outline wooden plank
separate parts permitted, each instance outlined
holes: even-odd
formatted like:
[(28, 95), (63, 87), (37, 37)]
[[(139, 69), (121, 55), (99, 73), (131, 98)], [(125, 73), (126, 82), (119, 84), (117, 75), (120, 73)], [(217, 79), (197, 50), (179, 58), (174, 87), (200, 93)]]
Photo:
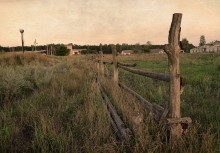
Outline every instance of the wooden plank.
[(166, 74), (158, 73), (150, 72), (136, 69), (132, 68), (130, 68), (120, 65), (118, 65), (118, 67), (130, 72), (136, 74), (148, 77), (155, 79), (164, 81), (169, 82), (170, 80), (170, 76)]
[(136, 63), (130, 64), (132, 63), (124, 63), (118, 62), (118, 65), (130, 67), (134, 67), (138, 65)]
[(141, 102), (142, 102), (143, 105), (147, 110), (152, 112), (153, 108), (153, 104), (152, 104), (148, 101), (145, 99), (140, 95), (126, 86), (119, 82), (118, 84), (119, 86), (133, 95)]
[(155, 115), (154, 114), (154, 119), (159, 123), (161, 117), (164, 111), (164, 108), (159, 105), (158, 105), (154, 103), (153, 104), (152, 111)]
[(113, 62), (111, 62), (103, 61), (103, 64), (111, 64), (112, 66)]
[(110, 115), (109, 113), (110, 122), (111, 126), (112, 126), (113, 130), (117, 136), (120, 141), (124, 141), (123, 137), (122, 136), (122, 135), (117, 127), (117, 126), (114, 122), (114, 121)]
[[(120, 64), (118, 64), (118, 67), (130, 72), (136, 74), (152, 78), (153, 79), (162, 80), (160, 81), (170, 82), (170, 75), (161, 73), (150, 72), (142, 70), (140, 70), (132, 68), (127, 67)], [(182, 88), (186, 83), (186, 79), (185, 78), (180, 76), (180, 84)], [(109, 64), (113, 64), (111, 63), (106, 63)]]
[(129, 129), (125, 127), (125, 125), (117, 113), (115, 109), (111, 103), (110, 100), (105, 92), (105, 90), (103, 86), (97, 76), (96, 77), (96, 78), (101, 94), (103, 98), (106, 103), (108, 109), (112, 118), (113, 118), (115, 124), (120, 132), (123, 139), (128, 140), (130, 137), (130, 131)]
[(114, 45), (112, 45), (112, 53), (113, 57), (114, 71), (113, 69), (114, 73), (114, 81), (117, 85), (118, 83), (118, 68), (117, 59), (117, 55), (116, 46)]
[(154, 114), (153, 117), (157, 122), (159, 122), (162, 115), (164, 111), (164, 108), (159, 105), (158, 105), (154, 103), (153, 104), (148, 101), (145, 99), (140, 95), (131, 89), (119, 82), (118, 85), (122, 88), (127, 91), (131, 94), (133, 95), (140, 101), (144, 108), (150, 112), (152, 112)]
[(160, 118), (159, 124), (160, 123), (161, 124), (166, 118), (169, 113), (169, 109), (165, 108)]
[(172, 124), (183, 123), (188, 124), (192, 123), (192, 119), (189, 117), (185, 117), (181, 118), (168, 118), (166, 119), (168, 124)]
[(95, 62), (96, 60), (97, 71), (99, 74), (100, 70), (100, 65), (99, 67), (100, 63), (99, 65), (100, 62), (99, 55), (97, 55)]
[[(100, 74), (103, 75), (104, 75), (104, 70), (103, 57), (103, 53), (101, 49), (100, 54)], [(101, 48), (102, 48), (102, 47), (101, 46)]]

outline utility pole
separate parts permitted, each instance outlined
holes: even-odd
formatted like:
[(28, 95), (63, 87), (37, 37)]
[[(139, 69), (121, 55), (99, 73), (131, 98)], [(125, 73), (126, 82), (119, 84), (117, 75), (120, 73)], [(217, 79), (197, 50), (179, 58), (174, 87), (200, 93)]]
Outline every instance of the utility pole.
[(39, 43), (36, 42), (36, 38), (34, 42), (35, 52), (36, 50), (36, 45)]
[(24, 30), (22, 29), (20, 29), (21, 36), (22, 44), (22, 51), (24, 54), (24, 43), (23, 36)]

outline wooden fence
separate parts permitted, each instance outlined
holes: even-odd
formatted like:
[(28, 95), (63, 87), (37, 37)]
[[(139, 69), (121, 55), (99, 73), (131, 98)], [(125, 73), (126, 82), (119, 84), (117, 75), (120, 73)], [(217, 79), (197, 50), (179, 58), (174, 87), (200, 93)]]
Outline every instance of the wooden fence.
[[(180, 96), (184, 87), (185, 83), (184, 79), (180, 76), (179, 59), (180, 48), (179, 45), (181, 26), (180, 28), (181, 22), (182, 14), (177, 13), (172, 15), (173, 17), (169, 33), (168, 40), (168, 44), (165, 45), (165, 51), (168, 57), (169, 66), (170, 72), (169, 74), (165, 74), (145, 71), (136, 69), (130, 67), (135, 67), (137, 64), (130, 64), (122, 63), (117, 60), (117, 53), (116, 48), (113, 44), (112, 49), (113, 61), (111, 62), (103, 61), (103, 57), (102, 48), (97, 60), (97, 65), (98, 71), (102, 76), (104, 73), (104, 64), (109, 64), (113, 65), (113, 78), (115, 85), (119, 85), (123, 89), (135, 96), (141, 103), (145, 108), (153, 114), (153, 117), (157, 123), (162, 123), (168, 125), (170, 132), (170, 136), (171, 140), (175, 140), (181, 136), (183, 131), (182, 124), (190, 124), (192, 121), (190, 117), (181, 117), (180, 112)], [(169, 83), (169, 91), (170, 97), (169, 104), (169, 108), (164, 108), (154, 103), (152, 103), (145, 99), (140, 95), (136, 92), (129, 88), (125, 85), (119, 82), (119, 68), (132, 73), (147, 77), (158, 80), (164, 81)], [(103, 85), (98, 81), (102, 93), (104, 93)]]

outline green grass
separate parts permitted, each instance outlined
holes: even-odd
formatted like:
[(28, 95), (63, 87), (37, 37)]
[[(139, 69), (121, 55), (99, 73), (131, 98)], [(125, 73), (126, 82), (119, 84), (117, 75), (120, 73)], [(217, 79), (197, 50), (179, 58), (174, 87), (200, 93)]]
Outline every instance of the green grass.
[[(200, 126), (198, 131), (203, 132), (209, 130), (214, 136), (216, 146), (215, 147), (219, 149), (217, 146), (220, 144), (220, 129), (219, 125), (220, 121), (219, 119), (220, 113), (220, 73), (219, 69), (220, 61), (220, 54), (196, 54), (190, 55), (188, 54), (180, 56), (180, 63), (181, 75), (185, 77), (187, 82), (184, 92), (181, 98), (181, 104), (182, 116), (190, 116), (193, 120), (194, 123), (198, 123)], [(140, 76), (128, 73), (122, 70), (120, 70), (121, 81), (128, 85), (144, 97), (165, 107), (168, 105), (169, 98), (168, 96), (168, 84), (160, 81), (155, 83), (153, 80)], [(168, 73), (167, 59), (164, 58), (163, 55), (158, 55), (156, 60), (149, 59), (146, 56), (146, 60), (141, 60), (135, 59), (129, 60), (125, 59), (124, 62), (131, 63), (137, 63), (137, 68), (155, 72)]]
[[(112, 75), (111, 68), (108, 67), (110, 79), (102, 78), (109, 96), (121, 117), (126, 124), (133, 132), (133, 136), (131, 140), (122, 144), (118, 142), (111, 128), (106, 107), (101, 97), (96, 83), (94, 79), (93, 69), (96, 68), (92, 62), (88, 60), (86, 56), (61, 57), (45, 56), (38, 54), (0, 54), (0, 152), (110, 152), (216, 152), (220, 152), (220, 129), (218, 116), (220, 116), (220, 55), (216, 54), (196, 54), (192, 55), (188, 54), (181, 55), (181, 73), (188, 81), (181, 99), (181, 108), (182, 116), (188, 116), (192, 118), (193, 122), (187, 134), (174, 144), (162, 143), (161, 139), (165, 133), (157, 126), (145, 112), (137, 100), (132, 96), (113, 84), (111, 79)], [(167, 108), (169, 98), (168, 83), (160, 81), (155, 81), (151, 79), (133, 74), (120, 70), (120, 80), (146, 98)], [(139, 69), (168, 73), (168, 67), (166, 55), (142, 55), (119, 57), (120, 61), (132, 63), (136, 61), (138, 70)], [(132, 119), (134, 112), (138, 112), (144, 115), (144, 120), (140, 125), (136, 126)]]

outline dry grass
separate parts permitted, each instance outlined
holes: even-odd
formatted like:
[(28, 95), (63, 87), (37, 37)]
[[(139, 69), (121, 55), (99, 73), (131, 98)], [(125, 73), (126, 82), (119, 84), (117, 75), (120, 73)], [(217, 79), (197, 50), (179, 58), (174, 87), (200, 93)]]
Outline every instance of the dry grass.
[(10, 66), (11, 64), (11, 66), (20, 65), (30, 64), (40, 62), (40, 63), (48, 66), (49, 65), (55, 62), (55, 59), (50, 58), (46, 57), (46, 55), (39, 54), (39, 53), (28, 52), (22, 53), (11, 52), (7, 53), (1, 54), (0, 59), (0, 65)]
[[(218, 152), (219, 137), (218, 132), (213, 132), (212, 127), (207, 128), (203, 128), (203, 122), (196, 121), (196, 114), (192, 114), (194, 122), (190, 128), (188, 133), (180, 140), (172, 144), (162, 141), (165, 133), (161, 130), (162, 128), (157, 125), (149, 118), (148, 114), (134, 97), (113, 84), (111, 79), (103, 78), (102, 79), (111, 100), (125, 123), (133, 132), (133, 136), (131, 140), (122, 144), (118, 142), (111, 128), (105, 104), (102, 100), (92, 71), (95, 67), (92, 62), (86, 60), (84, 56), (64, 57), (50, 57), (32, 53), (28, 54), (8, 54), (0, 55), (0, 100), (1, 104), (0, 113), (0, 148), (1, 152), (185, 152)], [(139, 56), (119, 57), (124, 61), (128, 62), (141, 61), (155, 62), (166, 60), (165, 56), (148, 55)], [(146, 86), (141, 83), (142, 80), (131, 75), (128, 83), (125, 77), (121, 78), (126, 83), (134, 84), (135, 79), (138, 79), (139, 86), (135, 90), (144, 94)], [(188, 63), (195, 62), (192, 55), (181, 56)], [(162, 91), (158, 95), (165, 95), (167, 88), (163, 88), (161, 84), (156, 85)], [(139, 122), (135, 122), (135, 116), (138, 112), (144, 118)], [(184, 99), (184, 108), (189, 109), (188, 99)], [(147, 87), (154, 87), (153, 82), (149, 81)], [(191, 111), (184, 111), (184, 114), (191, 116)], [(187, 88), (191, 90), (184, 95), (185, 96), (195, 88)], [(139, 68), (145, 68), (142, 62)], [(145, 94), (148, 96), (153, 96), (156, 94)], [(220, 64), (213, 59), (213, 63)], [(158, 97), (150, 97), (153, 100)], [(203, 100), (201, 104), (206, 104)], [(196, 101), (192, 100), (193, 104)]]

